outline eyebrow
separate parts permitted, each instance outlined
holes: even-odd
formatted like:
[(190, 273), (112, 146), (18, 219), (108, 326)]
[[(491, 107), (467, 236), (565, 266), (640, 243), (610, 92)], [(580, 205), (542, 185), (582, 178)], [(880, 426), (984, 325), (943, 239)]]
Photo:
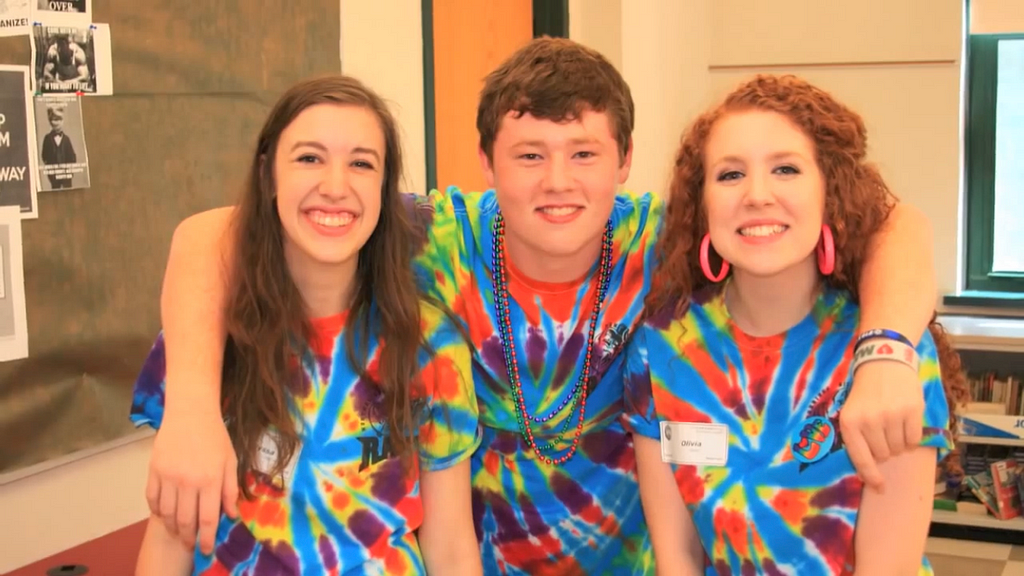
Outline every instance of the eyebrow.
[[(769, 161), (776, 161), (788, 158), (798, 158), (803, 160), (807, 159), (801, 154), (794, 151), (784, 151), (771, 154), (768, 158)], [(745, 162), (743, 158), (733, 155), (727, 155), (717, 160), (715, 163), (728, 162), (733, 162), (740, 163)]]
[[(600, 142), (597, 138), (589, 136), (587, 137), (578, 137), (569, 139), (569, 144), (599, 144)], [(546, 146), (546, 143), (540, 140), (527, 140), (516, 143), (514, 147), (523, 146), (529, 146), (542, 147)]]
[[(327, 153), (327, 147), (316, 141), (299, 141), (294, 143), (290, 150), (294, 152), (297, 149), (303, 147), (310, 147)], [(379, 163), (380, 159), (380, 155), (378, 151), (372, 148), (359, 146), (352, 148), (350, 152), (354, 154), (361, 153), (373, 156)]]

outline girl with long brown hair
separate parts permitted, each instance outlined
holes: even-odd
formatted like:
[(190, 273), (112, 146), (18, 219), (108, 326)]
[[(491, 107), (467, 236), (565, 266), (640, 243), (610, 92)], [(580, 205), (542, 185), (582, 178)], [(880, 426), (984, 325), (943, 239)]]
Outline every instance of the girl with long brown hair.
[[(398, 188), (402, 170), (400, 142), (394, 119), (378, 96), (353, 78), (328, 75), (297, 84), (282, 96), (263, 125), (235, 222), (226, 317), (230, 337), (225, 357), (222, 396), (228, 434), (238, 456), (237, 477), (244, 496), (237, 501), (237, 515), (222, 514), (214, 551), (209, 555), (187, 549), (157, 517), (151, 518), (139, 560), (139, 574), (459, 574), (480, 574), (481, 566), (471, 510), (469, 457), (480, 442), (468, 344), (447, 314), (420, 299), (411, 268), (411, 226)], [(152, 352), (135, 387), (132, 421), (159, 427), (163, 417), (165, 363), (162, 337)], [(197, 507), (195, 496), (148, 494), (166, 512)]]
[[(724, 103), (698, 118), (685, 134), (676, 160), (665, 233), (660, 238), (658, 284), (649, 296), (650, 315), (627, 350), (627, 419), (635, 437), (641, 496), (660, 574), (931, 574), (923, 552), (929, 526), (935, 464), (952, 448), (952, 406), (965, 390), (958, 358), (936, 323), (916, 344), (904, 335), (885, 330), (860, 332), (858, 281), (871, 239), (895, 203), (879, 172), (866, 161), (866, 130), (861, 118), (825, 92), (795, 77), (758, 76), (729, 94)], [(915, 372), (922, 383), (926, 408), (920, 445), (881, 464), (885, 491), (866, 490), (851, 461), (838, 422), (854, 372), (868, 362), (894, 362)]]

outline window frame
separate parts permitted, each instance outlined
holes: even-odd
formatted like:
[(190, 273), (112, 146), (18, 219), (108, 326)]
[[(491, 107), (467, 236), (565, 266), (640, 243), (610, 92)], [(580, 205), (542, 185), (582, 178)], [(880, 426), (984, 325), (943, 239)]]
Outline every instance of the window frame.
[(1024, 273), (994, 272), (992, 268), (994, 244), (996, 104), (998, 83), (998, 43), (1003, 40), (1024, 40), (1024, 33), (1002, 33), (998, 34), (969, 34), (967, 39), (966, 108), (965, 130), (966, 252), (965, 289), (970, 292), (1017, 294), (1024, 293)]

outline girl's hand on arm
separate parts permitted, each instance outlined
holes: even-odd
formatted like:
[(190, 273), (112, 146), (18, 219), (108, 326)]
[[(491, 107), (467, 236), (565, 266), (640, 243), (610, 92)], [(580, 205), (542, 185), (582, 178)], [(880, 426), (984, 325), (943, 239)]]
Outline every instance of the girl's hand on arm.
[(422, 470), (420, 482), (421, 494), (424, 510), (423, 522), (417, 534), (427, 571), (430, 576), (442, 575), (461, 576), (481, 576), (483, 572), (479, 544), (477, 540), (473, 521), (470, 476), (470, 461), (467, 457), (450, 468), (434, 471)]
[[(937, 287), (934, 263), (931, 224), (922, 212), (911, 205), (901, 203), (895, 206), (881, 230), (873, 235), (860, 280), (861, 320), (859, 330), (888, 329), (904, 335), (915, 345), (925, 332), (934, 312)], [(853, 462), (863, 480), (871, 487), (881, 490), (883, 479), (879, 464), (917, 446), (921, 439), (921, 427), (924, 405), (921, 383), (914, 372), (897, 363), (873, 361), (856, 371), (849, 397), (840, 416), (840, 426)]]
[(164, 421), (155, 438), (146, 493), (151, 513), (163, 520), (168, 533), (189, 547), (194, 546), (198, 537), (201, 551), (211, 553), (222, 506), (230, 516), (237, 516), (236, 456), (224, 425), (220, 408), (221, 375), (226, 341), (225, 312), (229, 279), (225, 265), (233, 245), (230, 234), (233, 208), (221, 208), (194, 215), (181, 223), (174, 233), (162, 290), (161, 315), (166, 351), (166, 393)]
[(699, 576), (704, 574), (704, 552), (695, 526), (678, 490), (677, 484), (670, 465), (662, 461), (659, 441), (639, 434), (634, 434), (634, 438), (641, 499), (655, 554), (657, 576)]

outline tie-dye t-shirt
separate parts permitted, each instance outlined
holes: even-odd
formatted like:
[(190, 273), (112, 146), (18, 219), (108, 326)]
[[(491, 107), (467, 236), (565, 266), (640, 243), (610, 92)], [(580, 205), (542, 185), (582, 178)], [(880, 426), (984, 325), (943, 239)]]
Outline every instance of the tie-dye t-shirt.
[[(473, 369), (484, 439), (472, 461), (474, 510), (486, 574), (534, 575), (653, 574), (653, 558), (640, 504), (632, 439), (621, 426), (623, 346), (638, 321), (649, 286), (649, 264), (663, 205), (656, 196), (619, 195), (611, 218), (614, 229), (612, 263), (608, 292), (598, 320), (582, 437), (576, 454), (564, 464), (548, 465), (540, 460), (520, 434), (495, 315), (492, 276), (492, 225), (498, 210), (495, 192), (465, 193), (450, 188), (447, 192), (436, 191), (418, 201), (420, 221), (427, 227), (427, 241), (416, 263), (421, 286), (464, 318), (475, 347)], [(527, 413), (543, 417), (555, 411), (572, 390), (584, 365), (591, 311), (595, 302), (597, 265), (578, 283), (548, 284), (530, 281), (513, 269), (508, 271), (510, 317)], [(567, 434), (552, 457), (565, 453), (573, 441), (579, 407), (570, 415), (568, 406), (547, 422), (532, 425), (539, 445), (554, 440), (565, 421), (570, 418)]]
[[(417, 575), (426, 573), (415, 534), (424, 516), (419, 490), (419, 470), (442, 470), (467, 459), (479, 444), (477, 405), (472, 385), (469, 348), (461, 335), (437, 308), (422, 306), (422, 319), (433, 355), (421, 350), (421, 391), (413, 399), (421, 419), (416, 452), (407, 472), (390, 448), (381, 389), (369, 380), (358, 377), (349, 362), (342, 334), (346, 314), (315, 320), (312, 352), (303, 360), (293, 405), (301, 446), (283, 475), (272, 478), (258, 470), (247, 474), (246, 482), (255, 499), (240, 498), (238, 520), (221, 515), (213, 555), (203, 555), (196, 549), (194, 574), (252, 576), (350, 574)], [(131, 418), (138, 425), (159, 426), (163, 418), (165, 366), (163, 337), (159, 337), (135, 386)], [(381, 343), (373, 335), (367, 372), (373, 379)]]
[[(627, 350), (626, 427), (662, 442), (661, 422), (712, 424), (725, 427), (728, 437), (726, 465), (672, 465), (680, 494), (693, 518), (708, 559), (707, 575), (786, 574), (805, 576), (848, 574), (853, 557), (853, 538), (863, 487), (839, 435), (838, 415), (852, 381), (851, 367), (860, 311), (844, 292), (826, 289), (807, 318), (786, 332), (773, 337), (752, 337), (739, 330), (728, 316), (721, 290), (713, 287), (696, 294), (688, 312), (680, 318), (671, 306), (651, 317), (637, 331)], [(934, 339), (927, 332), (917, 347), (926, 404), (922, 445), (937, 448), (940, 460), (951, 448), (948, 406), (940, 375)], [(801, 440), (812, 417), (819, 417), (809, 443)], [(932, 574), (924, 558), (920, 574)]]

